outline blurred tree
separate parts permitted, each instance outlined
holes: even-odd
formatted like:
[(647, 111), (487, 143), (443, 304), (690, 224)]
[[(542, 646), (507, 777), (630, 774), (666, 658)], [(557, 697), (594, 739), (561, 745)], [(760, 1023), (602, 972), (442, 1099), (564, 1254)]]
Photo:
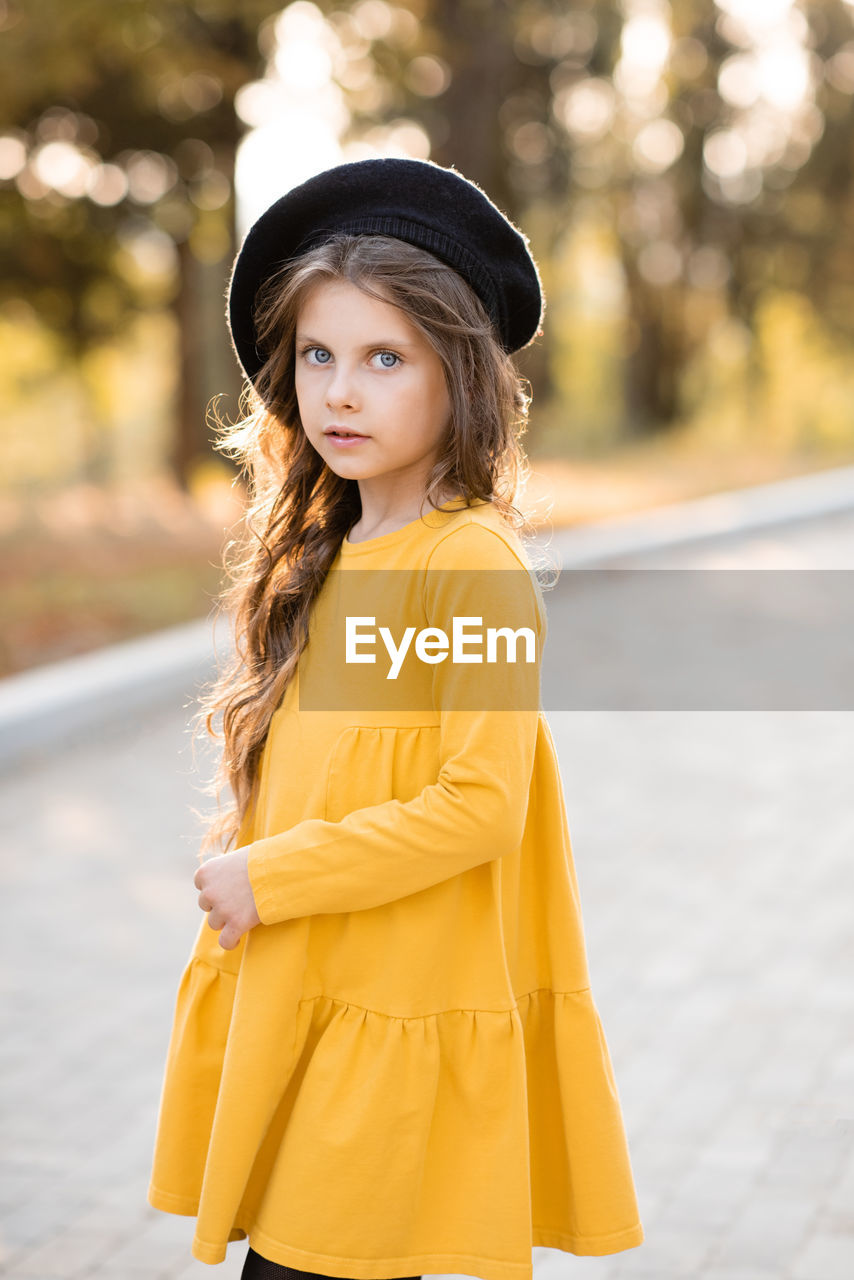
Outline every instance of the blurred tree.
[[(186, 486), (193, 462), (210, 454), (204, 411), (208, 400), (202, 356), (200, 291), (212, 292), (206, 277), (215, 276), (223, 308), (226, 274), (235, 250), (233, 179), (235, 150), (244, 127), (234, 112), (234, 94), (264, 66), (256, 37), (261, 20), (282, 7), (271, 0), (184, 2), (177, 0), (90, 0), (85, 6), (57, 0), (9, 1), (2, 13), (3, 40), (0, 55), (0, 114), (6, 123), (0, 146), (0, 215), (3, 294), (24, 297), (43, 322), (60, 334), (74, 357), (120, 330), (138, 307), (170, 305), (175, 311), (180, 344), (173, 466), (178, 481)], [(239, 389), (236, 365), (225, 344), (216, 366), (216, 387), (220, 390), (227, 369), (235, 394)], [(98, 480), (104, 467), (93, 445), (89, 467)], [(150, 275), (140, 268), (154, 253), (162, 268)], [(221, 323), (204, 340), (228, 342)]]
[[(813, 112), (807, 117), (789, 155), (783, 155), (784, 168), (765, 177), (773, 184), (757, 211), (762, 218), (749, 237), (754, 253), (741, 266), (741, 293), (754, 306), (764, 281), (769, 279), (783, 289), (795, 289), (806, 294), (819, 309), (827, 326), (849, 342), (854, 336), (854, 104), (854, 6), (841, 0), (803, 0), (802, 8), (809, 25), (805, 36), (814, 91)], [(768, 218), (774, 217), (775, 244), (767, 243)], [(757, 247), (764, 246), (762, 259), (756, 259)]]
[[(401, 21), (401, 9), (376, 1), (343, 9), (328, 0), (323, 5), (347, 53), (339, 77), (352, 116), (347, 140), (398, 135), (406, 144), (419, 143), (404, 132), (407, 120), (419, 125), (432, 160), (457, 167), (480, 185), (530, 234), (548, 295), (554, 261), (572, 230), (576, 208), (596, 202), (617, 233), (628, 297), (625, 400), (627, 425), (638, 432), (671, 421), (678, 412), (680, 372), (691, 351), (691, 336), (683, 321), (681, 292), (674, 287), (672, 243), (681, 231), (679, 198), (670, 178), (658, 175), (681, 154), (683, 136), (674, 122), (646, 136), (655, 155), (649, 160), (633, 146), (639, 131), (662, 113), (669, 100), (663, 82), (670, 39), (666, 4), (655, 18), (634, 19), (631, 0), (619, 6), (606, 0), (526, 0), (409, 0), (405, 12), (418, 17), (418, 25)], [(553, 392), (550, 364), (563, 354), (555, 351), (553, 330), (546, 324), (544, 337), (518, 360), (544, 400)], [(703, 155), (696, 144), (682, 158), (686, 203), (693, 199)], [(696, 35), (679, 63), (688, 81), (711, 63)], [(696, 21), (711, 24), (714, 39), (714, 14), (706, 4), (697, 7)], [(353, 76), (353, 66), (368, 62), (374, 75)], [(633, 66), (633, 40), (640, 44), (639, 67)], [(692, 216), (698, 229), (702, 220), (698, 210)]]
[[(454, 164), (485, 188), (514, 219), (536, 233), (534, 247), (548, 284), (554, 258), (578, 208), (591, 209), (614, 229), (628, 298), (624, 353), (626, 429), (640, 433), (668, 426), (681, 416), (683, 376), (726, 307), (751, 327), (765, 290), (774, 285), (821, 293), (822, 304), (843, 325), (851, 325), (854, 261), (845, 232), (850, 214), (852, 96), (854, 89), (853, 5), (846, 0), (785, 0), (761, 5), (732, 0), (530, 0), (410, 0), (405, 7), (374, 0), (342, 7), (329, 0), (322, 5), (348, 53), (340, 77), (352, 115), (350, 138), (397, 139), (444, 164)], [(545, 392), (552, 334), (547, 326), (544, 341), (522, 356)], [(424, 138), (407, 133), (407, 124), (417, 124)]]
[(574, 140), (573, 171), (576, 185), (601, 191), (617, 232), (628, 296), (625, 396), (628, 426), (644, 432), (667, 426), (680, 417), (684, 376), (719, 321), (722, 306), (751, 330), (768, 289), (798, 289), (819, 298), (828, 315), (850, 318), (854, 270), (847, 231), (851, 218), (850, 146), (854, 84), (853, 6), (840, 0), (780, 0), (773, 4), (747, 4), (739, 0), (677, 0), (672, 4), (623, 0), (624, 21), (617, 60), (605, 77), (579, 80), (554, 104)]
[[(622, 20), (611, 4), (601, 4), (601, 22), (588, 11), (597, 7), (593, 0), (569, 6), (561, 0), (414, 0), (403, 6), (372, 0), (343, 8), (333, 0), (319, 0), (339, 38), (344, 56), (336, 72), (352, 119), (343, 141), (392, 141), (445, 166), (454, 166), (480, 186), (529, 235), (548, 297), (551, 264), (570, 223), (570, 159), (565, 134), (552, 116), (554, 92), (567, 80), (612, 62)], [(535, 384), (538, 401), (548, 399), (554, 389), (549, 364), (554, 357), (552, 331), (546, 325), (543, 337), (517, 358), (521, 370)]]
[[(685, 375), (725, 309), (751, 327), (768, 289), (801, 290), (848, 337), (853, 324), (854, 262), (848, 231), (854, 215), (851, 152), (854, 53), (852, 0), (777, 0), (769, 5), (734, 0), (369, 0), (297, 0), (290, 8), (324, 13), (338, 44), (331, 71), (352, 116), (342, 143), (427, 156), (458, 168), (481, 185), (530, 235), (548, 293), (578, 210), (611, 227), (627, 295), (624, 358), (626, 429), (644, 433), (677, 421), (683, 409)], [(89, 0), (85, 7), (56, 0), (8, 0), (0, 15), (5, 38), (0, 56), (0, 104), (9, 127), (0, 141), (0, 219), (5, 290), (20, 294), (79, 351), (117, 330), (130, 307), (168, 305), (175, 309), (182, 346), (175, 469), (185, 482), (193, 458), (206, 454), (202, 352), (226, 337), (223, 324), (203, 333), (198, 290), (224, 298), (225, 273), (234, 251), (234, 152), (244, 129), (234, 109), (237, 91), (268, 70), (257, 38), (283, 6), (273, 0)], [(541, 398), (550, 394), (550, 366), (561, 357), (548, 324), (543, 339), (519, 359)], [(173, 275), (145, 276), (138, 263), (154, 255), (172, 255)], [(216, 389), (237, 367), (226, 352), (216, 371)]]

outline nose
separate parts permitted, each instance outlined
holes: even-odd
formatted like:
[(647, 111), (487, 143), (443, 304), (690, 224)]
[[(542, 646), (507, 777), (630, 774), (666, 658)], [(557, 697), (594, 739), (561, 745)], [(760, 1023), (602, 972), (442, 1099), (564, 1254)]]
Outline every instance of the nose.
[(340, 360), (336, 362), (327, 386), (327, 404), (330, 409), (340, 406), (352, 407), (356, 403), (355, 372)]

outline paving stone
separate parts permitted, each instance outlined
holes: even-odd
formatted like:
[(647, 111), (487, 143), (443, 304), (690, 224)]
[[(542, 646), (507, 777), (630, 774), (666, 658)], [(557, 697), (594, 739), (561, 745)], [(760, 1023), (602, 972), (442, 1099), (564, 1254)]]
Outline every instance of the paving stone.
[(854, 1152), (848, 1158), (841, 1170), (838, 1180), (828, 1191), (823, 1203), (824, 1211), (828, 1213), (850, 1213), (854, 1207)]
[(793, 1260), (789, 1274), (791, 1280), (849, 1280), (854, 1273), (854, 1232), (838, 1233), (817, 1232), (810, 1237)]
[[(237, 1247), (237, 1241), (228, 1246), (226, 1259), (221, 1263), (217, 1265), (217, 1280), (240, 1280), (240, 1275), (247, 1250), (246, 1242), (241, 1242), (239, 1252), (235, 1251)], [(211, 1270), (210, 1266), (190, 1256), (186, 1266), (170, 1274), (166, 1280), (208, 1280)]]
[(74, 1218), (74, 1229), (83, 1232), (95, 1232), (108, 1230), (120, 1238), (142, 1229), (157, 1211), (151, 1205), (147, 1206), (149, 1212), (138, 1205), (136, 1196), (132, 1205), (120, 1208), (102, 1201), (95, 1203), (89, 1208), (76, 1214)]
[(813, 1222), (815, 1210), (809, 1201), (787, 1196), (767, 1196), (761, 1200), (748, 1200), (743, 1211), (732, 1225), (721, 1234), (711, 1256), (714, 1264), (720, 1267), (763, 1269), (778, 1276), (786, 1276), (792, 1257), (807, 1236)]
[(817, 1203), (840, 1177), (844, 1164), (844, 1158), (849, 1144), (847, 1138), (833, 1133), (795, 1130), (779, 1133), (764, 1173), (764, 1179), (771, 1184), (779, 1184), (800, 1189), (805, 1193), (811, 1193)]
[(713, 1265), (698, 1272), (698, 1280), (782, 1280), (783, 1276), (787, 1274), (776, 1270), (770, 1270), (759, 1268), (749, 1268), (726, 1266), (721, 1267)]
[(37, 1274), (16, 1271), (8, 1271), (4, 1270), (2, 1273), (4, 1280), (67, 1280), (65, 1273), (57, 1271)]
[(618, 1255), (612, 1255), (617, 1261), (614, 1266), (614, 1276), (619, 1280), (631, 1276), (659, 1277), (663, 1280), (674, 1280), (698, 1274), (708, 1251), (708, 1242), (693, 1231), (657, 1228), (639, 1248), (624, 1251)]
[(57, 1234), (72, 1228), (76, 1215), (80, 1212), (81, 1202), (70, 1198), (68, 1188), (55, 1188), (42, 1195), (38, 1195), (14, 1208), (4, 1211), (0, 1219), (0, 1264), (17, 1263), (17, 1258), (27, 1251), (37, 1247), (40, 1242), (52, 1238)]
[[(611, 1280), (616, 1274), (612, 1255), (593, 1257), (580, 1255), (569, 1257), (565, 1252), (549, 1248), (537, 1247), (532, 1252), (534, 1280), (566, 1280), (570, 1276), (579, 1280)], [(429, 1279), (424, 1275), (423, 1280)]]
[(53, 1272), (67, 1280), (74, 1280), (85, 1275), (104, 1258), (114, 1243), (114, 1236), (109, 1232), (81, 1232), (70, 1229), (49, 1236), (39, 1244), (25, 1250), (14, 1259), (14, 1270), (20, 1274), (27, 1276)]
[(122, 1276), (134, 1269), (141, 1269), (148, 1265), (149, 1271), (164, 1272), (185, 1265), (191, 1229), (187, 1234), (186, 1225), (182, 1236), (168, 1229), (163, 1230), (159, 1221), (140, 1219), (135, 1225), (115, 1237), (110, 1247), (104, 1250), (100, 1263), (103, 1268), (109, 1268), (114, 1276)]

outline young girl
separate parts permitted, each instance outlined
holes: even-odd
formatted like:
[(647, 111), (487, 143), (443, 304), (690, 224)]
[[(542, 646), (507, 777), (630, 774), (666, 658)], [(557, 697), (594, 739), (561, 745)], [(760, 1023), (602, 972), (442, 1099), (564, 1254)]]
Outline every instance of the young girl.
[(164, 1077), (148, 1200), (163, 1211), (198, 1216), (192, 1254), (209, 1264), (223, 1261), (228, 1241), (249, 1237), (243, 1280), (309, 1275), (374, 1280), (457, 1272), (492, 1280), (532, 1280), (532, 1245), (601, 1256), (638, 1246), (643, 1237), (615, 1079), (589, 979), (580, 905), (556, 752), (538, 692), (546, 612), (518, 530), (516, 499), (527, 466), (520, 445), (528, 403), (511, 357), (539, 332), (543, 308), (539, 277), (524, 237), (472, 182), (428, 161), (377, 159), (336, 166), (283, 196), (251, 228), (235, 261), (228, 302), (231, 336), (249, 383), (251, 413), (227, 437), (252, 479), (251, 546), (224, 597), (235, 615), (238, 657), (204, 703), (207, 722), (222, 707), (225, 742), (220, 773), (237, 798), (233, 810), (212, 823), (203, 850), (218, 836), (235, 848), (204, 861), (193, 877), (203, 918), (178, 990)]

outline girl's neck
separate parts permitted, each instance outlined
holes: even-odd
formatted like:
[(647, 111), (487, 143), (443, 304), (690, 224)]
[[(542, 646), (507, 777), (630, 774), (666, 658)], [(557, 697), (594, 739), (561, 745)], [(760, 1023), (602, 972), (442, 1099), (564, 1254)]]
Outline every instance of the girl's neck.
[[(424, 497), (419, 503), (410, 503), (405, 507), (401, 507), (393, 512), (379, 515), (366, 514), (363, 507), (362, 514), (356, 524), (352, 526), (347, 535), (347, 540), (352, 543), (366, 541), (398, 530), (413, 522), (432, 508)], [(443, 505), (458, 496), (447, 490), (439, 501), (439, 505)]]

